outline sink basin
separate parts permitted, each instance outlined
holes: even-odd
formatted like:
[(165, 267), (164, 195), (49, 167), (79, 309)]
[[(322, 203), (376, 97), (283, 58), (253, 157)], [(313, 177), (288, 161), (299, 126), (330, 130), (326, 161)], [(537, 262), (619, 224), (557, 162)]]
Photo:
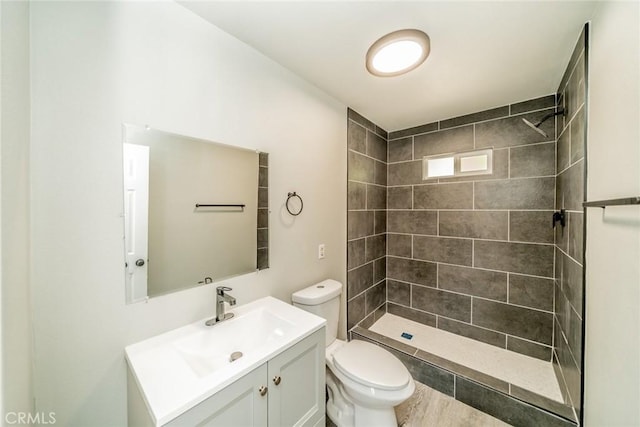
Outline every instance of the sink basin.
[[(276, 315), (267, 309), (263, 307), (212, 326), (205, 330), (190, 335), (175, 342), (174, 346), (197, 376), (206, 376), (219, 369), (227, 367), (231, 363), (231, 353), (241, 352), (243, 357), (259, 351), (270, 343), (276, 342), (291, 333), (294, 325), (290, 322)], [(210, 328), (216, 328), (215, 332)]]
[[(233, 309), (234, 317), (212, 326), (204, 325), (207, 318), (126, 347), (125, 352), (130, 371), (143, 397), (150, 415), (156, 425), (162, 425), (183, 413), (281, 352), (324, 326), (326, 320), (271, 297), (266, 297)], [(232, 362), (232, 353), (236, 359)]]

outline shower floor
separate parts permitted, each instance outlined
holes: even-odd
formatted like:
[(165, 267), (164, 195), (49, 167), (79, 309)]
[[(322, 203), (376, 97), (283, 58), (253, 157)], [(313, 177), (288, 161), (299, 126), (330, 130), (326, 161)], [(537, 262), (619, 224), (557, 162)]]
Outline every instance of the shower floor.
[[(414, 347), (431, 354), (522, 388), (562, 404), (563, 398), (551, 362), (547, 362), (487, 344), (415, 322), (392, 314), (386, 313), (368, 329), (372, 331), (397, 341)], [(413, 335), (412, 339), (401, 338), (403, 331)]]

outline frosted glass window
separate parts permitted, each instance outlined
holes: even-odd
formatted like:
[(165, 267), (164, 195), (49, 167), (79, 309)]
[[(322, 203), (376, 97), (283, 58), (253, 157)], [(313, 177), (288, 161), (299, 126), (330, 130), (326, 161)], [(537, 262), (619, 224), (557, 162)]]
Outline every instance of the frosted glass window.
[(460, 172), (467, 172), (486, 171), (488, 163), (488, 156), (485, 154), (478, 156), (460, 157)]
[(426, 159), (426, 170), (425, 177), (430, 178), (452, 176), (454, 175), (454, 157), (453, 156), (449, 157), (432, 158)]
[(423, 180), (425, 180), (442, 177), (479, 175), (493, 174), (493, 148), (488, 149), (476, 150), (468, 152), (423, 157)]

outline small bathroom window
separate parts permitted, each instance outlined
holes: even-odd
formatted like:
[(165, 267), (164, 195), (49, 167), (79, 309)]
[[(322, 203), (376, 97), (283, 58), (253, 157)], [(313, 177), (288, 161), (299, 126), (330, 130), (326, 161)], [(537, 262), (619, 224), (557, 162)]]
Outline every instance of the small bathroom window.
[(452, 153), (444, 155), (430, 156), (423, 157), (423, 180), (445, 177), (465, 176), (474, 175), (491, 174), (493, 170), (493, 148), (460, 153)]
[(424, 157), (424, 164), (425, 176), (430, 178), (441, 177), (454, 176), (454, 156), (441, 156), (437, 157)]

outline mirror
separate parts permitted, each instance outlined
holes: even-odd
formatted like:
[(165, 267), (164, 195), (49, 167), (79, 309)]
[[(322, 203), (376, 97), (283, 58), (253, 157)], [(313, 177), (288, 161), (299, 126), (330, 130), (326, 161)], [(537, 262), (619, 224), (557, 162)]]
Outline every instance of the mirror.
[(268, 267), (268, 154), (134, 125), (125, 125), (123, 151), (126, 299), (130, 303), (200, 285), (207, 284)]

